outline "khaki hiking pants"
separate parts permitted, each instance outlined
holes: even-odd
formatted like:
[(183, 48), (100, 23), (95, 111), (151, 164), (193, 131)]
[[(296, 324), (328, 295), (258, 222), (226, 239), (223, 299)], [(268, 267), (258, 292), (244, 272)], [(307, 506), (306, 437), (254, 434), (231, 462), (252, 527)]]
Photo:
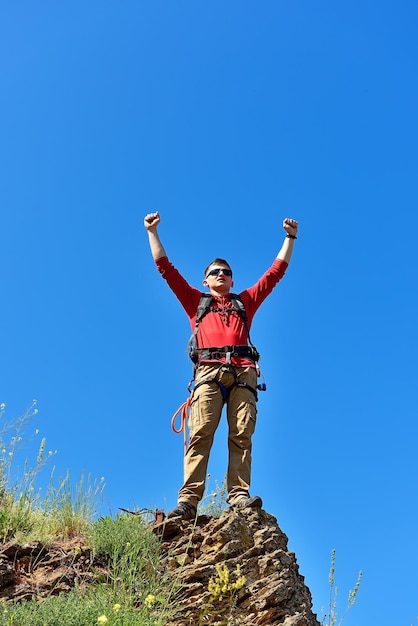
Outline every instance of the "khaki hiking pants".
[[(232, 505), (243, 496), (248, 496), (250, 484), (252, 437), (255, 429), (257, 409), (255, 395), (249, 388), (234, 386), (235, 380), (233, 372), (226, 366), (220, 366), (219, 365), (202, 365), (196, 370), (195, 389), (190, 411), (189, 426), (190, 442), (184, 456), (184, 484), (179, 492), (179, 502), (186, 501), (195, 506), (203, 497), (209, 457), (216, 430), (220, 421), (224, 402), (221, 390), (215, 381), (196, 387), (200, 382), (216, 378), (228, 389), (232, 387), (227, 399), (228, 449), (229, 454), (227, 476), (228, 502)], [(234, 367), (238, 381), (246, 383), (256, 390), (257, 376), (255, 368), (249, 367)]]

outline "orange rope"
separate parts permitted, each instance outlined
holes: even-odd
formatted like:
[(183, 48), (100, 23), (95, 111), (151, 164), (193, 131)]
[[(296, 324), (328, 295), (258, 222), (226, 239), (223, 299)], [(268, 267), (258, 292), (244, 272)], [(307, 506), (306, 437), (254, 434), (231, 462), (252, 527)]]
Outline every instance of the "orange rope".
[[(189, 412), (193, 396), (193, 390), (189, 397), (179, 408), (175, 413), (172, 418), (171, 422), (171, 426), (174, 433), (179, 434), (183, 431), (184, 439), (184, 447), (186, 452), (187, 446), (187, 431), (186, 422), (189, 417)], [(176, 428), (175, 423), (176, 419), (179, 414), (181, 417), (181, 424), (179, 428)]]

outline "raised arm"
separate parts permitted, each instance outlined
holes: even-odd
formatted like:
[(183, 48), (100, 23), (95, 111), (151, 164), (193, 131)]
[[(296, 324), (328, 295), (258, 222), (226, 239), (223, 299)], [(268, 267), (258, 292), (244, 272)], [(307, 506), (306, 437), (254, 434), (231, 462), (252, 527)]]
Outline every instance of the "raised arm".
[(286, 237), (280, 250), (276, 258), (289, 263), (292, 255), (295, 240), (297, 235), (298, 229), (298, 223), (295, 219), (285, 218), (283, 221), (283, 227), (286, 233)]
[(154, 260), (167, 256), (166, 252), (160, 240), (157, 230), (157, 228), (160, 222), (160, 216), (158, 212), (154, 212), (146, 215), (144, 219), (144, 226), (148, 232), (150, 248)]

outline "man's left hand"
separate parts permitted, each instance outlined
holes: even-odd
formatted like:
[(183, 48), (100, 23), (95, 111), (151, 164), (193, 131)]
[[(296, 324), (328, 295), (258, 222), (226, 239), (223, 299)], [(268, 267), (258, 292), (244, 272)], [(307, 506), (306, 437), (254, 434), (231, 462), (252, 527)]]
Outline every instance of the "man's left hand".
[(285, 218), (283, 221), (283, 227), (287, 234), (291, 235), (296, 237), (298, 230), (298, 223), (295, 219)]

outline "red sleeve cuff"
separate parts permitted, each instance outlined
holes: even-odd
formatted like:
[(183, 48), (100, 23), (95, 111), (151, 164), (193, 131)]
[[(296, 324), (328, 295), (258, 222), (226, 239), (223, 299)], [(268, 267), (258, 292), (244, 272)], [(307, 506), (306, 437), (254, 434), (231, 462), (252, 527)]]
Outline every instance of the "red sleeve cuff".
[(159, 270), (163, 270), (167, 268), (170, 264), (170, 263), (167, 256), (163, 256), (165, 257), (161, 257), (155, 260), (155, 263), (156, 265)]
[(278, 259), (276, 258), (273, 263), (273, 266), (278, 268), (282, 269), (283, 273), (286, 270), (289, 264), (289, 263), (281, 259)]

